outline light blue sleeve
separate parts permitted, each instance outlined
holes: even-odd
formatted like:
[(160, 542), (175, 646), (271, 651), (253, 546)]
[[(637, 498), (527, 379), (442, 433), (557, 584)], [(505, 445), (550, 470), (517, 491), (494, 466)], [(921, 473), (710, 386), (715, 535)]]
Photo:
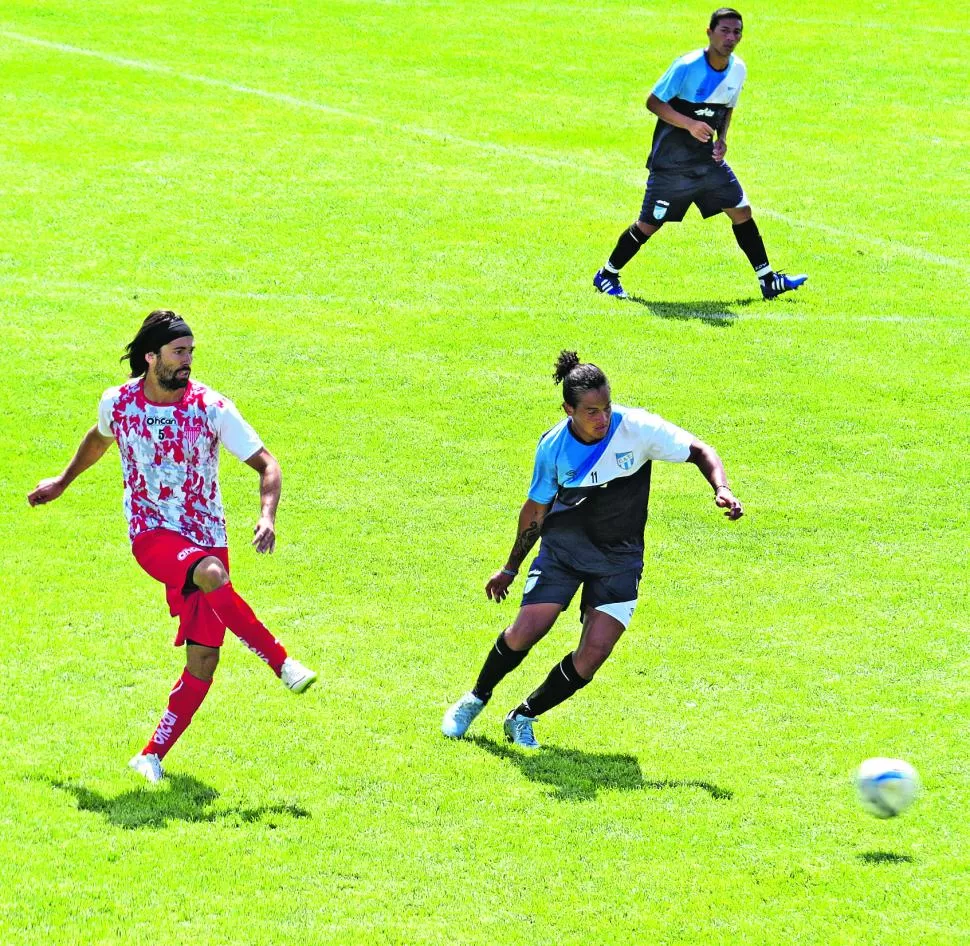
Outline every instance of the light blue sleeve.
[(665, 103), (679, 94), (689, 66), (678, 58), (668, 69), (652, 89), (652, 94)]
[(542, 439), (538, 446), (536, 454), (533, 478), (528, 494), (529, 499), (541, 504), (551, 503), (558, 493), (559, 487), (555, 463), (555, 445), (558, 439), (550, 436)]

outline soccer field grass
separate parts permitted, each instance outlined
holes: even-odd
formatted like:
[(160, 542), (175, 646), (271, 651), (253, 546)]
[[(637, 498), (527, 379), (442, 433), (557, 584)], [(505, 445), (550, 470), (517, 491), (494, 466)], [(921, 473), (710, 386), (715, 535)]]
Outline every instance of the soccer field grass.
[[(732, 123), (728, 159), (746, 188), (774, 266), (811, 274), (805, 288), (766, 304), (724, 218), (664, 227), (623, 272), (631, 303), (596, 295), (590, 279), (639, 209), (652, 122), (642, 103), (675, 55), (701, 46), (712, 5), (441, 0), (294, 4), (0, 0), (0, 192), (3, 202), (0, 434), (4, 449), (0, 735), (0, 944), (330, 944), (755, 944), (970, 943), (970, 809), (967, 513), (970, 125), (962, 56), (970, 28), (941, 0), (894, 6), (829, 1), (743, 6), (748, 81)], [(222, 466), (235, 585), (296, 656), (321, 672), (321, 685), (297, 699), (236, 641), (228, 639), (212, 693), (166, 763), (170, 779), (149, 789), (124, 765), (151, 733), (182, 664), (162, 591), (130, 558), (115, 448), (52, 506), (29, 510), (24, 497), (40, 478), (59, 473), (95, 417), (100, 392), (125, 378), (117, 358), (147, 312), (160, 306), (183, 313), (196, 333), (195, 376), (232, 398), (284, 467), (277, 554), (258, 558), (247, 543), (258, 508), (256, 475), (227, 455)], [(658, 412), (718, 448), (747, 516), (728, 524), (694, 466), (656, 465), (640, 605), (631, 628), (591, 685), (536, 724), (544, 752), (526, 756), (503, 742), (501, 719), (578, 640), (576, 605), (501, 687), (466, 741), (445, 741), (439, 729), (444, 708), (471, 685), (491, 642), (514, 615), (522, 580), (502, 606), (485, 601), (484, 582), (509, 554), (539, 435), (562, 416), (551, 368), (561, 347), (575, 349), (609, 374), (615, 401)], [(863, 814), (852, 794), (852, 769), (876, 754), (903, 757), (921, 772), (925, 793), (904, 817), (883, 822)]]

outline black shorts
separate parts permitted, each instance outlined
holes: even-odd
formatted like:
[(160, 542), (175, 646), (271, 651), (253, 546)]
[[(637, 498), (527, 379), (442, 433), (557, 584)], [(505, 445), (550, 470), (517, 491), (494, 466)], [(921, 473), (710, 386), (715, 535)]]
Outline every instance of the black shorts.
[(639, 220), (656, 227), (666, 222), (681, 222), (691, 204), (696, 204), (703, 218), (714, 216), (727, 208), (746, 206), (747, 202), (742, 188), (731, 168), (725, 163), (713, 163), (709, 166), (687, 171), (654, 171), (649, 175)]
[(585, 574), (576, 571), (540, 549), (528, 572), (521, 604), (526, 605), (545, 603), (561, 604), (564, 610), (569, 605), (579, 586), (583, 586), (580, 608), (580, 620), (583, 620), (587, 609), (599, 610), (610, 615), (626, 628), (632, 619), (638, 598), (638, 587), (642, 572), (642, 565), (637, 565), (619, 573), (605, 576)]

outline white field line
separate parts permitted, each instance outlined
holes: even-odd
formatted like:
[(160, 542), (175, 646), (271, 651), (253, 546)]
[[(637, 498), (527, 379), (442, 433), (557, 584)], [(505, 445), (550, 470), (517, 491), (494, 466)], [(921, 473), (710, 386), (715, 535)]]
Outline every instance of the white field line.
[[(768, 22), (795, 25), (833, 27), (847, 29), (856, 29), (870, 33), (879, 33), (886, 28), (886, 22), (842, 20), (815, 18), (795, 18), (767, 15), (758, 17), (757, 22)], [(954, 28), (918, 23), (907, 17), (901, 9), (901, 15), (893, 20), (892, 29), (902, 32), (909, 31), (948, 35), (970, 36), (970, 28)]]
[[(350, 120), (482, 152), (517, 158), (540, 166), (561, 168), (628, 181), (629, 175), (559, 156), (540, 153), (520, 146), (509, 146), (477, 139), (472, 139), (417, 125), (396, 123), (307, 99), (191, 73), (181, 72), (161, 64), (117, 56), (99, 51), (46, 40), (11, 31), (0, 30), (0, 37), (69, 54), (93, 58), (123, 67), (161, 74), (184, 81), (201, 84)], [(924, 262), (947, 267), (970, 273), (970, 261), (934, 253), (898, 242), (791, 216), (759, 206), (758, 212), (794, 227), (819, 231), (838, 238), (881, 248)]]
[[(307, 302), (354, 306), (360, 298), (330, 293), (296, 293), (215, 289), (185, 286), (159, 287), (112, 287), (89, 281), (46, 281), (31, 277), (0, 275), (0, 285), (7, 296), (54, 299), (83, 297), (87, 299), (130, 299), (134, 296), (151, 305), (151, 298), (162, 299), (184, 297), (272, 302)], [(851, 315), (839, 312), (809, 314), (797, 311), (781, 311), (767, 307), (759, 312), (760, 302), (753, 296), (750, 307), (728, 302), (720, 309), (685, 317), (699, 320), (712, 319), (728, 322), (742, 319), (746, 323), (754, 321), (827, 321), (868, 323), (935, 324), (953, 321), (947, 314), (915, 316), (891, 313)], [(429, 311), (427, 300), (385, 299), (380, 304), (390, 309)], [(490, 306), (490, 311), (526, 314), (534, 313), (534, 307), (528, 305), (501, 304)], [(602, 317), (602, 308), (598, 306), (588, 314)], [(573, 317), (579, 317), (585, 314), (580, 309), (567, 313)], [(622, 311), (640, 311), (635, 303)]]
[(74, 297), (85, 293), (113, 297), (117, 296), (136, 297), (140, 300), (179, 295), (248, 300), (308, 302), (353, 302), (355, 297), (326, 293), (217, 289), (207, 288), (200, 290), (191, 286), (151, 287), (117, 287), (105, 286), (97, 282), (80, 280), (68, 281), (63, 280), (47, 281), (35, 277), (5, 276), (0, 273), (0, 286), (5, 286), (7, 292), (53, 298), (63, 295)]

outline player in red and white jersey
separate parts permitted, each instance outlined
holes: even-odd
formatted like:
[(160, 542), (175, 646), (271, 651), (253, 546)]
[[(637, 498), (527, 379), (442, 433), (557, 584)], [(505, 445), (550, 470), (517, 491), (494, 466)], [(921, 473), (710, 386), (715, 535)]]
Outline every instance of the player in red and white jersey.
[(167, 708), (151, 739), (129, 765), (153, 783), (163, 777), (162, 760), (188, 725), (210, 689), (227, 626), (295, 692), (304, 692), (318, 676), (291, 657), (234, 589), (230, 579), (225, 520), (218, 480), (219, 444), (259, 473), (261, 510), (252, 541), (258, 553), (271, 553), (276, 546), (275, 517), (281, 490), (281, 467), (231, 401), (190, 377), (194, 345), (190, 326), (170, 310), (155, 310), (145, 320), (123, 357), (131, 366), (131, 380), (102, 394), (97, 423), (86, 434), (72, 460), (60, 475), (40, 482), (27, 498), (32, 507), (57, 499), (74, 479), (100, 459), (114, 440), (119, 446), (124, 484), (124, 505), (134, 557), (147, 573), (165, 585), (170, 612), (180, 620), (175, 646), (186, 645), (186, 669), (171, 691)]

